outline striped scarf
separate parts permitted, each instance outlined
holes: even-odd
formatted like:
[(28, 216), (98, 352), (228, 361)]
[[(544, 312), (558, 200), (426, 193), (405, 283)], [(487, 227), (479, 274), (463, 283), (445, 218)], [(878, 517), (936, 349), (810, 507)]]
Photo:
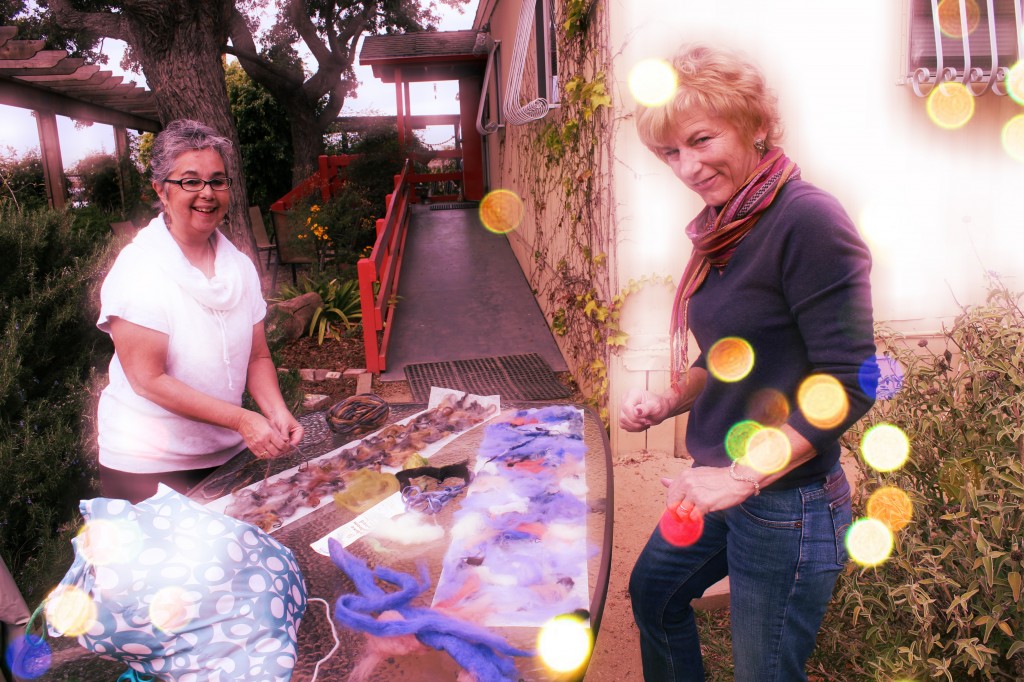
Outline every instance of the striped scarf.
[(672, 385), (677, 385), (688, 369), (687, 338), (688, 330), (688, 301), (704, 282), (711, 268), (723, 269), (742, 240), (756, 224), (761, 215), (771, 204), (785, 183), (800, 176), (799, 167), (786, 156), (781, 148), (776, 147), (768, 151), (743, 185), (733, 195), (719, 211), (709, 205), (691, 221), (686, 230), (694, 248), (676, 293), (670, 326), (671, 372)]

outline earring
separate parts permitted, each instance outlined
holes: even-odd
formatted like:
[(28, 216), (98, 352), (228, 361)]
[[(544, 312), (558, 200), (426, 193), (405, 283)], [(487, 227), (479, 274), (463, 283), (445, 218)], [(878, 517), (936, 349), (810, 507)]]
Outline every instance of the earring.
[(754, 141), (753, 146), (760, 156), (764, 157), (768, 150), (767, 144), (763, 138), (759, 138)]

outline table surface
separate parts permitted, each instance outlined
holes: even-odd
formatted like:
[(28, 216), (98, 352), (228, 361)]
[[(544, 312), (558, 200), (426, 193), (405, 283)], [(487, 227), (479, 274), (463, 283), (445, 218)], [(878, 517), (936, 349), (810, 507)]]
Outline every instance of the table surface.
[[(612, 548), (613, 494), (610, 448), (606, 430), (593, 410), (579, 405), (584, 414), (584, 443), (588, 446), (585, 461), (587, 484), (587, 545), (598, 550), (587, 559), (591, 631), (596, 639), (607, 591)], [(327, 558), (313, 550), (310, 544), (355, 518), (356, 514), (331, 503), (270, 533), (274, 538), (293, 551), (305, 579), (309, 596), (323, 598), (332, 608), (338, 596), (356, 591), (347, 576)], [(447, 534), (424, 551), (398, 550), (361, 538), (346, 548), (372, 566), (382, 565), (418, 576), (417, 561), (427, 562), (431, 587), (413, 602), (415, 606), (429, 607), (449, 542)], [(309, 602), (298, 633), (298, 659), (292, 682), (310, 682), (317, 664), (328, 655), (335, 644), (330, 619), (322, 602)], [(385, 658), (370, 679), (419, 681), (455, 680), (460, 668), (446, 653), (434, 652)], [(188, 493), (191, 498), (204, 503), (234, 489), (262, 479), (268, 468), (245, 450)], [(63, 653), (55, 652), (53, 667), (40, 680), (113, 680), (126, 666), (91, 655), (75, 655), (62, 644)], [(330, 432), (321, 412), (301, 418), (309, 426), (301, 452), (270, 461), (270, 475), (295, 467), (307, 460), (329, 453), (354, 440)], [(487, 424), (506, 418), (516, 410), (549, 406), (558, 403), (518, 401), (503, 403), (501, 415), (461, 435), (429, 458), (431, 467), (469, 460), (471, 469)], [(365, 635), (334, 624), (340, 644), (332, 656), (320, 664), (317, 681), (345, 680), (364, 654)], [(521, 682), (578, 680), (583, 673), (553, 674), (536, 658), (515, 658)], [(524, 627), (489, 628), (515, 646), (525, 649), (535, 649), (537, 629)], [(395, 423), (427, 408), (426, 404), (391, 404), (388, 423)], [(462, 493), (436, 515), (438, 523), (447, 528), (466, 493)], [(84, 651), (70, 640), (71, 650)]]
[[(588, 448), (585, 463), (587, 482), (587, 542), (598, 550), (591, 555), (587, 566), (590, 597), (591, 630), (596, 638), (607, 590), (612, 546), (611, 539), (613, 504), (612, 471), (608, 435), (593, 409), (581, 408), (584, 413), (584, 441)], [(310, 544), (355, 518), (356, 514), (331, 503), (271, 533), (274, 538), (293, 551), (305, 578), (310, 597), (320, 597), (332, 605), (340, 595), (356, 591), (346, 575), (324, 556), (313, 550)], [(361, 539), (346, 548), (372, 566), (381, 565), (417, 576), (417, 562), (425, 561), (430, 573), (430, 588), (414, 602), (418, 606), (429, 606), (449, 541), (447, 536), (421, 550), (404, 550)], [(316, 663), (327, 656), (335, 642), (323, 603), (310, 602), (298, 632), (299, 657), (292, 682), (305, 682), (311, 680)], [(454, 680), (460, 668), (443, 652), (387, 658), (377, 669), (372, 680)], [(431, 467), (468, 461), (471, 469), (487, 424), (509, 417), (516, 410), (548, 406), (554, 403), (517, 401), (503, 404), (501, 415), (461, 435), (429, 458)], [(188, 495), (195, 500), (206, 501), (226, 487), (234, 488), (258, 469), (261, 478), (266, 469), (246, 451), (227, 463)], [(365, 635), (336, 625), (340, 646), (333, 656), (319, 666), (318, 680), (345, 680), (362, 655), (365, 644)], [(302, 445), (302, 453), (271, 461), (271, 475), (298, 466), (306, 459), (318, 457), (341, 447), (352, 440), (315, 427), (312, 436), (323, 440)], [(516, 658), (521, 680), (568, 680), (575, 676), (552, 674), (537, 658)], [(533, 650), (537, 632), (534, 627), (491, 628), (515, 646)], [(393, 404), (388, 422), (392, 424), (427, 408), (424, 404)], [(436, 516), (437, 522), (447, 528), (465, 492), (444, 507)]]

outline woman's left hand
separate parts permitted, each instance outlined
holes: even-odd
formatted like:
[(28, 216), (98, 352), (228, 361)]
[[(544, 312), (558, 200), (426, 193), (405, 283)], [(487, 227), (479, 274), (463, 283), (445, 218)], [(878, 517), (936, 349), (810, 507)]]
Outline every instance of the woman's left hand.
[(304, 434), (304, 428), (294, 417), (290, 412), (284, 412), (271, 415), (270, 420), (271, 424), (286, 438), (293, 448), (298, 446), (301, 441)]
[(674, 479), (662, 477), (662, 484), (667, 487), (666, 506), (671, 509), (678, 509), (680, 515), (690, 515), (693, 519), (712, 512), (729, 508), (741, 503), (753, 494), (754, 490), (750, 483), (735, 480), (730, 477), (728, 468), (723, 468), (704, 466), (685, 469)]

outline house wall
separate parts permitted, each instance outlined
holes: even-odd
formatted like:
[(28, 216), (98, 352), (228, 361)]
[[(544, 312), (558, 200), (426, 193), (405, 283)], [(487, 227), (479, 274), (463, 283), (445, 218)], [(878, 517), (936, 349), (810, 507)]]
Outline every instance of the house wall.
[[(589, 397), (602, 394), (607, 353), (603, 341), (594, 343), (595, 335), (607, 334), (607, 327), (584, 313), (581, 298), (590, 295), (606, 306), (610, 298), (609, 271), (613, 206), (610, 175), (611, 121), (607, 106), (586, 121), (578, 106), (563, 102), (543, 118), (523, 125), (507, 125), (485, 138), (488, 189), (513, 190), (524, 201), (525, 217), (519, 227), (506, 236), (543, 310), (569, 368)], [(490, 86), (491, 121), (495, 119), (497, 99), (505, 100), (522, 0), (482, 0), (474, 24), (477, 29), (489, 24), (492, 38), (500, 42), (499, 82)], [(590, 80), (603, 70), (607, 71), (607, 22), (595, 22), (586, 39), (559, 43), (560, 87), (574, 74)], [(535, 45), (531, 40), (519, 98), (524, 103), (537, 97)], [(571, 144), (565, 143), (566, 123), (579, 123), (578, 135)], [(561, 26), (563, 1), (555, 0), (556, 25)]]
[[(631, 67), (644, 58), (670, 56), (682, 42), (699, 41), (742, 50), (761, 66), (777, 91), (787, 132), (781, 143), (809, 180), (835, 194), (855, 221), (874, 253), (873, 298), (876, 319), (903, 331), (925, 334), (939, 329), (959, 311), (958, 305), (983, 302), (986, 271), (997, 271), (1013, 289), (1024, 288), (1024, 223), (1017, 199), (1024, 184), (1024, 164), (1011, 158), (1001, 147), (1000, 132), (1006, 122), (1024, 109), (1009, 98), (989, 93), (977, 99), (975, 117), (960, 130), (943, 130), (928, 120), (924, 100), (899, 83), (905, 6), (900, 2), (833, 3), (816, 0), (717, 0), (608, 0), (611, 52), (616, 55), (611, 94), (624, 123), (616, 129), (614, 178), (617, 263), (612, 287), (649, 273), (670, 274), (677, 282), (691, 248), (681, 229), (702, 206), (638, 141), (630, 118), (634, 105), (626, 84)], [(616, 414), (619, 397), (631, 386), (663, 387), (667, 378), (667, 326), (672, 297), (665, 291), (650, 291), (645, 299), (627, 302), (623, 327), (631, 334), (627, 350), (611, 359), (610, 412)], [(675, 424), (641, 436), (612, 430), (613, 447), (674, 449), (683, 428)]]

